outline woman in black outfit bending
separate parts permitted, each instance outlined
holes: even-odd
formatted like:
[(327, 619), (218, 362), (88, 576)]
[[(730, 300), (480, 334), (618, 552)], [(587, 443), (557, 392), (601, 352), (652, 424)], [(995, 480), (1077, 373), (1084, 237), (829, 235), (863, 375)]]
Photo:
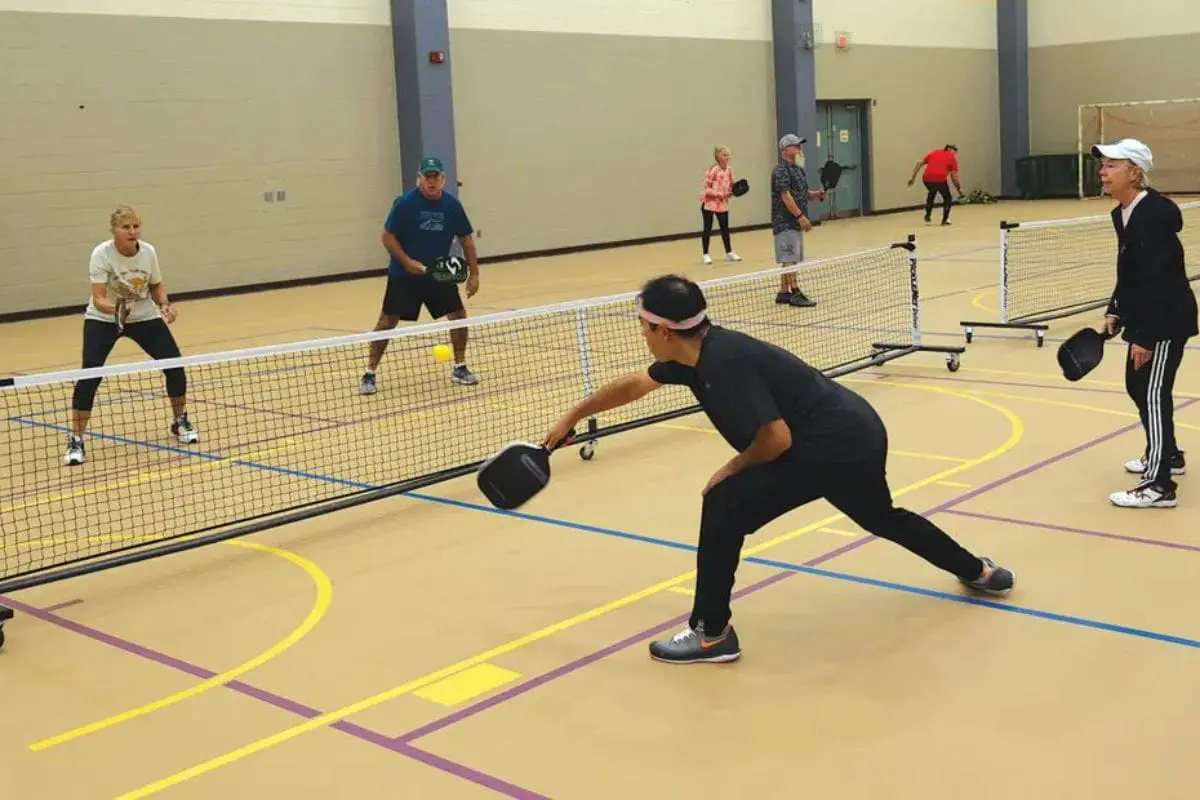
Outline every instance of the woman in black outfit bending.
[(1173, 201), (1148, 186), (1147, 175), (1153, 164), (1151, 149), (1136, 139), (1124, 139), (1112, 144), (1092, 147), (1092, 154), (1101, 160), (1100, 179), (1106, 191), (1118, 204), (1111, 213), (1118, 242), (1117, 275), (1116, 285), (1106, 311), (1106, 330), (1109, 335), (1120, 333), (1129, 346), (1124, 376), (1127, 390), (1137, 407), (1147, 439), (1143, 455), (1124, 464), (1126, 471), (1142, 476), (1131, 490), (1115, 492), (1109, 498), (1114, 505), (1131, 508), (1176, 507), (1177, 500), (1175, 476), (1185, 474), (1185, 458), (1176, 441), (1173, 420), (1173, 385), (1188, 339), (1198, 334), (1197, 303), (1186, 274), (1184, 249), (1178, 235), (1183, 226), (1181, 210)]

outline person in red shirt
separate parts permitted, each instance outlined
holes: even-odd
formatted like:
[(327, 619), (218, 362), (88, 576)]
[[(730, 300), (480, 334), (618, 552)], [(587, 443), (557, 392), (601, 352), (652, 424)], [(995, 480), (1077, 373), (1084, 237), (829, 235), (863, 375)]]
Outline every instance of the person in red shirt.
[(925, 204), (924, 221), (930, 223), (934, 201), (940, 193), (942, 200), (942, 225), (949, 225), (949, 218), (953, 201), (947, 180), (952, 180), (961, 198), (963, 193), (958, 175), (957, 146), (948, 143), (943, 149), (930, 151), (916, 164), (907, 186), (912, 186), (921, 170), (924, 166), (923, 181), (928, 191)]

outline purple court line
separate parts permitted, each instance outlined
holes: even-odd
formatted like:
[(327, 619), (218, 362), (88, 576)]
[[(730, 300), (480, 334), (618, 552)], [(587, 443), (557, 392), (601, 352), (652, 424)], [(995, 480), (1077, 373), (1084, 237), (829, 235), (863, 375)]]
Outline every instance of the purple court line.
[(1157, 539), (1105, 532), (1096, 530), (1003, 516), (957, 510), (948, 510), (944, 513), (975, 519), (1073, 534), (1186, 551), (1200, 552), (1200, 546)]
[[(545, 796), (437, 755), (401, 742), (345, 720), (338, 720), (329, 726), (362, 740), (379, 746), (465, 780), (518, 800), (550, 800)], [(41, 609), (0, 595), (0, 603), (12, 609), (122, 651), (204, 680), (210, 679), (219, 674), (198, 665), (176, 658), (52, 613), (51, 609)], [(222, 685), (228, 689), (306, 719), (313, 719), (325, 713), (293, 700), (234, 679)]]
[(66, 608), (81, 604), (84, 600), (76, 598), (74, 599), (54, 604), (43, 609), (47, 613), (60, 611)]
[[(536, 677), (518, 684), (498, 694), (467, 706), (397, 737), (396, 741), (408, 744), (458, 723), (629, 647), (687, 620), (691, 614), (684, 614), (647, 629)], [(947, 512), (962, 503), (1058, 462), (1078, 454), (1140, 427), (1139, 422), (1121, 428), (992, 481), (924, 512), (925, 517)], [(837, 549), (805, 562), (802, 566), (815, 566), (847, 553), (875, 540), (874, 536), (868, 534)], [(732, 596), (738, 598), (758, 591), (799, 573), (792, 571), (779, 573), (746, 587)], [(1192, 399), (1180, 406), (1189, 405), (1200, 399)]]

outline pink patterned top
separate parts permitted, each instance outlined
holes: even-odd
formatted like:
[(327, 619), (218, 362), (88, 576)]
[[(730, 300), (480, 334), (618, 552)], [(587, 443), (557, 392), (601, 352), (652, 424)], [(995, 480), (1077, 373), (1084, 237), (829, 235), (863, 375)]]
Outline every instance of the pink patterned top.
[(732, 186), (734, 178), (731, 166), (722, 169), (718, 164), (713, 164), (706, 173), (703, 182), (702, 205), (704, 209), (716, 212), (726, 212), (728, 208), (728, 201), (732, 193)]

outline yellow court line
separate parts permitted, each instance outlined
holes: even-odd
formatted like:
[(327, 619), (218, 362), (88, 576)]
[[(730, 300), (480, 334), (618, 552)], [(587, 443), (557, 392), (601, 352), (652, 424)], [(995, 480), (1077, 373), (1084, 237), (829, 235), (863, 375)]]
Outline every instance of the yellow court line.
[[(116, 800), (139, 800), (308, 733), (434, 683), (448, 676), (483, 663), (588, 621), (695, 578), (696, 574), (693, 570), (551, 625), (339, 709), (325, 713), (294, 726), (198, 764), (119, 796)], [(1012, 450), (1023, 437), (1024, 425), (1014, 412), (996, 403), (945, 387), (897, 382), (889, 384), (968, 399), (997, 411), (1010, 423), (1010, 434), (1004, 443), (984, 454), (893, 491), (894, 498), (901, 496), (992, 460)], [(766, 541), (743, 551), (743, 556), (753, 555), (813, 531), (819, 530), (846, 517), (837, 513)]]
[(986, 289), (978, 293), (971, 298), (970, 303), (975, 308), (988, 312), (995, 312), (998, 310), (986, 305), (981, 302), (982, 297), (992, 294), (997, 289), (993, 288)]
[[(1140, 418), (1137, 413), (1070, 402), (1032, 396), (1027, 396), (982, 390), (967, 389), (969, 394), (1027, 402), (1044, 405), (1054, 406), (1132, 418)], [(1200, 430), (1200, 426), (1177, 421), (1173, 424), (1178, 428)]]
[(858, 538), (863, 535), (862, 531), (857, 532), (845, 531), (839, 529), (828, 527), (824, 527), (818, 532), (823, 532), (851, 538)]
[[(966, 463), (969, 459), (960, 457), (920, 452), (892, 449), (888, 450), (889, 456), (897, 456), (956, 463)], [(658, 423), (659, 427), (717, 435), (718, 433), (715, 429), (698, 426), (692, 426), (674, 423)], [(871, 380), (866, 383), (876, 383)]]
[(944, 480), (938, 482), (939, 485), (956, 488), (971, 488), (971, 484), (955, 481), (948, 481)]
[(31, 751), (41, 751), (165, 708), (227, 683), (278, 657), (306, 636), (325, 615), (332, 602), (332, 584), (327, 574), (313, 562), (284, 549), (259, 543), (233, 540), (229, 544), (278, 556), (298, 566), (309, 575), (316, 587), (316, 598), (313, 606), (304, 621), (282, 640), (246, 662), (182, 691), (138, 707), (30, 744)]

